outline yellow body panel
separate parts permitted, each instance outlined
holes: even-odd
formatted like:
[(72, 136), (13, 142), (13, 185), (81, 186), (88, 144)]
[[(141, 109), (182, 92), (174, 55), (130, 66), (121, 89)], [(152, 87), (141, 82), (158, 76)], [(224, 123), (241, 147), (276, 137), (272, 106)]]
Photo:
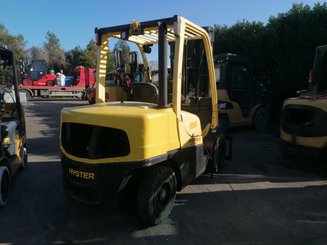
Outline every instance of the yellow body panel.
[(242, 113), (242, 109), (240, 107), (239, 103), (235, 102), (236, 101), (231, 101), (226, 90), (219, 89), (217, 92), (219, 100), (224, 101), (226, 101), (232, 104), (233, 108), (231, 109), (219, 109), (219, 113), (224, 113), (228, 114), (228, 117), (230, 121), (230, 126), (240, 126), (251, 125), (252, 123), (252, 118), (254, 113), (259, 106), (259, 104), (258, 104), (252, 108), (250, 114), (249, 112), (249, 117), (243, 117)]
[(314, 148), (320, 149), (324, 149), (326, 147), (327, 143), (327, 136), (323, 137), (304, 137), (291, 135), (286, 133), (281, 129), (281, 139), (289, 143), (296, 145)]
[[(175, 42), (175, 46), (173, 82), (173, 102), (171, 108), (161, 108), (153, 104), (125, 101), (124, 103), (116, 102), (105, 103), (106, 99), (106, 93), (109, 94), (109, 100), (120, 100), (120, 92), (115, 91), (105, 88), (105, 81), (107, 69), (107, 62), (109, 46), (108, 45), (111, 38), (122, 39), (122, 31), (118, 28), (110, 28), (98, 35), (99, 44), (97, 63), (96, 105), (77, 108), (62, 109), (62, 123), (78, 123), (108, 127), (124, 130), (128, 136), (130, 144), (130, 152), (129, 156), (100, 159), (81, 159), (70, 155), (61, 147), (62, 152), (71, 159), (78, 161), (93, 163), (103, 163), (131, 161), (139, 161), (162, 155), (170, 151), (202, 144), (201, 122), (198, 116), (192, 114), (181, 110), (182, 67), (184, 56), (184, 46), (186, 40), (203, 40), (208, 64), (211, 102), (212, 106), (211, 120), (209, 125), (212, 130), (216, 130), (218, 123), (218, 109), (216, 84), (211, 43), (207, 31), (182, 17), (177, 16), (173, 23), (167, 24), (167, 38), (168, 42)], [(153, 26), (145, 26), (140, 33), (135, 34), (130, 30), (127, 40), (134, 43), (139, 47), (143, 60), (146, 71), (148, 65), (145, 54), (143, 50), (144, 45), (159, 43), (159, 33), (157, 23)], [(123, 95), (123, 100), (129, 99)]]
[(184, 148), (195, 145), (202, 144), (202, 136), (200, 119), (195, 115), (188, 112), (182, 111), (181, 112), (181, 121), (179, 121), (179, 129), (180, 143), (182, 148)]
[[(281, 139), (289, 143), (296, 145), (320, 149), (323, 149), (327, 147), (327, 136), (319, 137), (303, 137), (299, 136), (291, 135), (285, 132), (281, 129), (280, 135)], [(284, 101), (283, 108), (288, 105), (293, 105), (308, 106), (318, 108), (323, 110), (327, 112), (327, 99), (304, 99), (297, 97), (293, 97), (295, 98), (290, 98)]]
[(290, 104), (295, 105), (309, 106), (319, 108), (327, 112), (327, 99), (304, 99), (297, 97), (293, 97), (295, 98), (290, 98), (284, 101), (283, 107), (284, 107)]
[(90, 163), (103, 163), (129, 161), (138, 161), (147, 159), (164, 154), (170, 151), (178, 149), (180, 145), (178, 140), (176, 118), (175, 114), (171, 108), (163, 109), (159, 109), (152, 104), (133, 102), (110, 102), (108, 103), (98, 104), (91, 106), (87, 106), (76, 108), (66, 108), (62, 110), (62, 123), (80, 123), (115, 128), (125, 131), (129, 139), (131, 151), (129, 155), (122, 157), (99, 159), (95, 160), (87, 159), (80, 159), (70, 155), (61, 147), (64, 153), (70, 158), (77, 161), (86, 161)]

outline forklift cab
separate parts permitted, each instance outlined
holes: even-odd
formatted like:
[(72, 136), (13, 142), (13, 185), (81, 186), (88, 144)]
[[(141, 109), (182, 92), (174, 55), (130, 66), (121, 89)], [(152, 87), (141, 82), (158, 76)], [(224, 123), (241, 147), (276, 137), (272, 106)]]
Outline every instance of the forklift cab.
[(264, 129), (268, 121), (269, 114), (264, 102), (265, 91), (263, 82), (256, 79), (252, 72), (249, 62), (243, 57), (239, 55), (227, 53), (215, 56), (215, 66), (216, 80), (219, 99), (219, 112), (226, 124), (229, 126), (253, 125), (256, 129)]
[(304, 153), (311, 157), (317, 158), (319, 162), (326, 163), (327, 155), (327, 81), (327, 45), (317, 46), (314, 62), (313, 69), (309, 74), (308, 89), (309, 90), (299, 91), (299, 96), (286, 99), (283, 104), (280, 127), (281, 147), (283, 154), (292, 156), (297, 155), (303, 156)]
[[(177, 191), (181, 190), (205, 172), (208, 166), (217, 171), (223, 163), (225, 150), (225, 140), (218, 125), (218, 108), (212, 48), (208, 34), (203, 28), (180, 16), (174, 16), (168, 18), (142, 22), (135, 21), (130, 24), (95, 29), (98, 48), (96, 99), (95, 105), (62, 109), (61, 115), (61, 147), (64, 188), (69, 197), (76, 201), (97, 204), (115, 201), (129, 186), (134, 191), (136, 204), (140, 217), (146, 222), (152, 225), (159, 224), (168, 216), (172, 209)], [(125, 88), (128, 77), (132, 79), (130, 88), (122, 90), (123, 95), (120, 100), (106, 102), (107, 57), (112, 39), (119, 39), (130, 42), (138, 47), (143, 60), (144, 79), (137, 83), (128, 72), (121, 71), (119, 76)], [(205, 78), (200, 73), (191, 83), (186, 77), (192, 72), (185, 64), (186, 51), (185, 45), (195, 40), (203, 44), (206, 59), (203, 59), (208, 74)], [(158, 49), (158, 86), (152, 83), (146, 55), (155, 44)], [(148, 101), (148, 94), (153, 94), (156, 101)], [(202, 85), (207, 91), (200, 89)], [(140, 94), (136, 97), (137, 89)], [(169, 50), (169, 45), (174, 50)]]
[(26, 137), (26, 133), (24, 113), (19, 92), (18, 91), (18, 82), (15, 63), (14, 55), (13, 51), (6, 45), (0, 42), (0, 126), (1, 124), (0, 133), (0, 206), (6, 205), (8, 201), (10, 189), (10, 185), (12, 177), (19, 168), (23, 169), (26, 168), (27, 162)]

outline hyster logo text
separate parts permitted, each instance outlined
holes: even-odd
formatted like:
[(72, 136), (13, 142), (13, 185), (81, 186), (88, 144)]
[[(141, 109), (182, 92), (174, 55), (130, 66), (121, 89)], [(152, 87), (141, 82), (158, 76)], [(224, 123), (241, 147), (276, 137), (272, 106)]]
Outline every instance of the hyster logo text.
[(93, 173), (88, 172), (84, 172), (72, 169), (73, 168), (69, 168), (69, 174), (78, 178), (85, 179), (89, 179), (90, 181), (90, 179), (94, 180), (95, 176), (95, 174)]

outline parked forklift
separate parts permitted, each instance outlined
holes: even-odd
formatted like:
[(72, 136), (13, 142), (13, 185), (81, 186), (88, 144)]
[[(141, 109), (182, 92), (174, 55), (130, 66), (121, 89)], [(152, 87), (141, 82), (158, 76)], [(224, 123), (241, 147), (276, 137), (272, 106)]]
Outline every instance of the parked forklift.
[(6, 45), (0, 42), (0, 126), (1, 124), (0, 131), (0, 206), (5, 206), (8, 201), (10, 190), (10, 186), (13, 175), (17, 172), (18, 169), (25, 169), (27, 165), (26, 134), (24, 111), (22, 106), (18, 89), (18, 82), (14, 56), (13, 50)]
[(52, 72), (48, 72), (48, 66), (45, 60), (33, 60), (29, 66), (27, 71), (23, 60), (20, 60), (22, 69), (26, 71), (25, 73), (21, 71), (23, 78), (21, 82), (22, 86), (32, 86), (30, 85), (39, 86), (54, 86), (56, 83), (56, 76), (54, 72), (54, 69)]
[[(97, 67), (96, 101), (94, 105), (63, 109), (61, 113), (61, 133), (60, 144), (64, 188), (69, 198), (76, 201), (91, 204), (116, 203), (125, 190), (134, 190), (139, 216), (146, 222), (153, 225), (159, 224), (168, 217), (174, 204), (176, 193), (192, 182), (207, 170), (218, 169), (223, 162), (227, 145), (218, 123), (218, 105), (212, 48), (209, 36), (206, 30), (180, 16), (144, 22), (135, 21), (130, 24), (96, 29), (96, 41), (99, 48)], [(121, 75), (124, 96), (118, 101), (105, 102), (105, 85), (109, 40), (120, 39), (137, 44), (142, 57), (145, 71), (149, 71), (146, 54), (150, 52), (153, 45), (158, 46), (158, 69), (159, 85), (157, 89), (150, 80), (128, 83), (130, 78), (123, 71)], [(185, 79), (185, 52), (188, 42), (201, 39), (206, 54), (204, 62), (209, 77), (201, 82), (206, 84), (196, 97)], [(175, 44), (173, 49), (168, 49), (168, 44)], [(173, 59), (168, 67), (168, 57)], [(192, 99), (186, 99), (191, 91)]]
[(308, 88), (307, 90), (299, 91), (299, 97), (290, 98), (284, 101), (282, 112), (280, 133), (282, 145), (282, 151), (287, 154), (297, 154), (300, 150), (310, 156), (318, 156), (318, 159), (322, 162), (327, 162), (327, 45), (325, 45), (316, 47), (313, 69), (309, 72)]
[(249, 61), (240, 55), (236, 54), (227, 53), (225, 54), (221, 54), (214, 57), (219, 101), (219, 114), (221, 121), (221, 123), (228, 127), (243, 126), (247, 125), (252, 126), (256, 129), (261, 130), (265, 129), (269, 120), (269, 113), (265, 97), (266, 92), (264, 79), (262, 77), (254, 75)]

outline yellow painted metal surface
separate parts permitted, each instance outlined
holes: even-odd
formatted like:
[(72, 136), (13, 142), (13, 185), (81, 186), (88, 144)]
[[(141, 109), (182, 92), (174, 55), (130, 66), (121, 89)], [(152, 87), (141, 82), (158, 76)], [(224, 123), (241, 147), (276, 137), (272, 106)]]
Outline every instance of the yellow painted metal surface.
[[(124, 103), (116, 102), (105, 103), (106, 97), (105, 80), (106, 76), (108, 49), (109, 39), (113, 37), (119, 39), (123, 36), (121, 31), (102, 33), (101, 38), (101, 42), (98, 48), (97, 71), (97, 90), (96, 105), (73, 108), (62, 109), (62, 122), (79, 123), (109, 127), (120, 129), (126, 132), (129, 139), (131, 152), (128, 156), (102, 159), (81, 159), (70, 155), (61, 147), (62, 152), (71, 159), (78, 161), (92, 163), (103, 163), (145, 160), (157, 156), (164, 154), (170, 151), (192, 146), (202, 144), (201, 122), (197, 116), (187, 112), (181, 111), (181, 88), (183, 56), (185, 40), (203, 40), (209, 70), (210, 92), (212, 99), (212, 114), (210, 128), (215, 129), (218, 125), (218, 101), (211, 43), (207, 32), (202, 28), (189, 21), (184, 18), (179, 16), (174, 24), (167, 24), (167, 38), (168, 42), (175, 42), (174, 70), (173, 79), (173, 101), (172, 108), (163, 109), (151, 104), (141, 103), (126, 101)], [(148, 65), (142, 47), (145, 45), (158, 43), (158, 26), (142, 28), (142, 23), (140, 23), (143, 32), (136, 35), (130, 30), (128, 37), (128, 41), (133, 42), (139, 47), (144, 63), (146, 69)], [(107, 92), (110, 100), (110, 91)], [(203, 131), (207, 134), (208, 130)]]
[(290, 98), (284, 101), (283, 107), (284, 107), (291, 104), (292, 105), (298, 105), (315, 107), (321, 109), (325, 111), (327, 111), (327, 99), (302, 99), (298, 97), (293, 97), (295, 98)]
[(326, 147), (327, 141), (327, 136), (321, 137), (304, 137), (291, 135), (285, 132), (281, 129), (281, 139), (289, 143), (296, 145), (314, 148), (320, 149), (324, 149)]
[[(304, 137), (292, 135), (285, 132), (281, 129), (280, 134), (281, 139), (292, 144), (297, 145), (314, 148), (320, 149), (324, 149), (327, 145), (327, 136), (319, 137)], [(327, 112), (327, 99), (304, 99), (297, 97), (293, 97), (295, 98), (290, 98), (284, 101), (283, 108), (288, 105), (308, 106), (321, 109)]]
[(163, 109), (159, 109), (151, 104), (132, 102), (110, 102), (108, 103), (98, 104), (91, 106), (87, 106), (76, 108), (66, 108), (62, 110), (62, 123), (80, 123), (115, 128), (125, 131), (128, 136), (131, 151), (129, 155), (124, 157), (120, 157), (94, 160), (77, 158), (68, 154), (61, 146), (61, 148), (65, 155), (74, 160), (78, 161), (94, 163), (103, 163), (127, 161), (137, 161), (151, 158), (179, 148), (178, 133), (175, 115), (171, 108)]

